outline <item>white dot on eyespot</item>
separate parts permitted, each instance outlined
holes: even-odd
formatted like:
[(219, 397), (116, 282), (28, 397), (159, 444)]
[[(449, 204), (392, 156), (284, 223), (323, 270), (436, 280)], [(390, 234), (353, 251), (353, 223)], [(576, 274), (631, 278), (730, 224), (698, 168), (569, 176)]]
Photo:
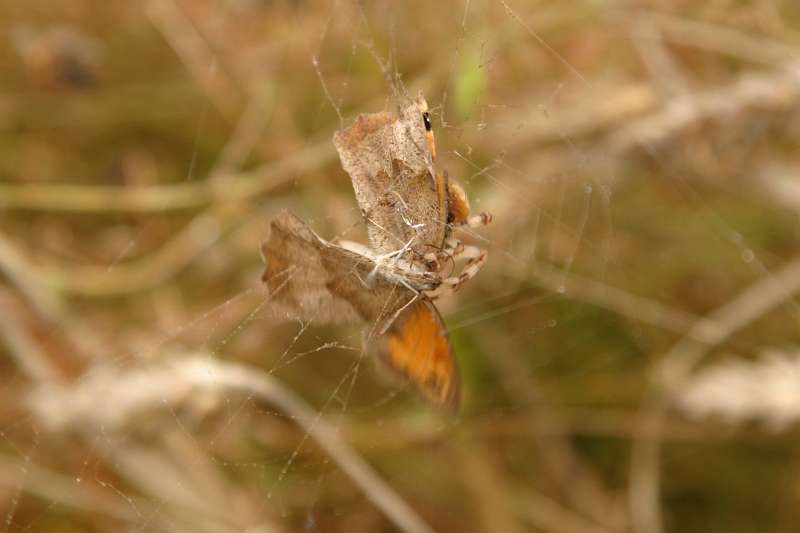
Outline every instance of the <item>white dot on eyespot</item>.
[(749, 263), (753, 261), (755, 259), (755, 255), (753, 251), (749, 249), (746, 249), (742, 251), (741, 255), (742, 259), (745, 263)]

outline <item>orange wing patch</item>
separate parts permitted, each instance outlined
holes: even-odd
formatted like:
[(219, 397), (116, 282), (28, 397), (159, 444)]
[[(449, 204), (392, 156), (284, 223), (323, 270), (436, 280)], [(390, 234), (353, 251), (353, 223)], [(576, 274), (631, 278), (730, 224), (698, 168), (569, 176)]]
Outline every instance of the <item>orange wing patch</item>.
[(383, 360), (394, 370), (400, 373), (409, 381), (426, 397), (436, 403), (456, 410), (459, 402), (459, 380), (453, 352), (442, 319), (430, 300), (422, 299), (401, 313), (386, 332), (382, 356)]

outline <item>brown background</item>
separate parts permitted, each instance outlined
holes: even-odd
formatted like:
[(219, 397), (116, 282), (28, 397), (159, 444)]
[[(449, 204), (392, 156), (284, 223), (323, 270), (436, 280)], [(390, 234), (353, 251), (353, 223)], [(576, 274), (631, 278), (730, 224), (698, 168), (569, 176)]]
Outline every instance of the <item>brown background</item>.
[[(368, 531), (725, 532), (788, 531), (800, 524), (800, 466), (794, 421), (800, 411), (798, 343), (800, 128), (800, 12), (795, 1), (526, 2), (517, 0), (451, 2), (113, 1), (11, 2), (0, 3), (0, 525), (2, 531)], [(326, 237), (365, 238), (351, 187), (335, 156), (331, 134), (357, 114), (390, 108), (392, 86), (423, 90), (433, 109), (440, 165), (463, 183), (476, 210), (492, 211), (496, 222), (468, 240), (489, 250), (489, 264), (456, 297), (439, 303), (462, 367), (463, 408), (456, 418), (434, 412), (359, 356), (360, 330), (281, 321), (267, 312), (258, 251), (272, 213), (290, 207)]]

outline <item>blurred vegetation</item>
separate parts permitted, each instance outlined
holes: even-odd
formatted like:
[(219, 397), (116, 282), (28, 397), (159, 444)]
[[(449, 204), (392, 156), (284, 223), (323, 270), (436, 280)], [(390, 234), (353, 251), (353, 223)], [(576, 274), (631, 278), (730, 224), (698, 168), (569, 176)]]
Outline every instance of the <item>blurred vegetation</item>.
[[(800, 7), (793, 0), (602, 2), (350, 2), (158, 0), (147, 2), (0, 2), (0, 376), (0, 511), (4, 531), (391, 531), (400, 526), (383, 512), (372, 493), (290, 412), (226, 390), (195, 394), (177, 379), (112, 426), (92, 422), (76, 396), (47, 411), (30, 398), (79, 389), (100, 368), (115, 372), (89, 406), (111, 405), (143, 388), (126, 373), (196, 354), (246, 367), (304, 399), (433, 531), (785, 532), (800, 525), (800, 467), (797, 429), (744, 418), (702, 417), (675, 404), (698, 369), (777, 348), (789, 351), (800, 341), (794, 266), (800, 259)], [(258, 251), (272, 213), (289, 207), (327, 238), (365, 239), (352, 189), (331, 144), (332, 133), (358, 114), (392, 107), (394, 90), (420, 90), (434, 108), (439, 165), (464, 184), (475, 209), (493, 212), (495, 222), (466, 239), (489, 250), (489, 265), (456, 296), (440, 303), (462, 371), (463, 408), (456, 418), (435, 412), (358, 358), (361, 329), (281, 322), (269, 313)], [(800, 403), (800, 390), (787, 390), (785, 409)]]

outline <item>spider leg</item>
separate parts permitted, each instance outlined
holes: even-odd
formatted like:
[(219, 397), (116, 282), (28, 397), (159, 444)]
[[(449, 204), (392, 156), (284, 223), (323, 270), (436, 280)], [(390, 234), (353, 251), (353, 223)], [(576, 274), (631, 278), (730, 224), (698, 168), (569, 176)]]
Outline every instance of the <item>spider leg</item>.
[(467, 264), (464, 268), (466, 269), (470, 263), (479, 260), (485, 261), (485, 258), (488, 254), (488, 252), (476, 246), (470, 245), (466, 246), (459, 242), (460, 247), (454, 255), (454, 259), (467, 259)]
[(488, 256), (488, 252), (475, 246), (463, 246), (463, 250), (456, 257), (468, 259), (465, 265), (457, 275), (442, 278), (439, 287), (431, 291), (427, 291), (426, 295), (432, 299), (434, 299), (454, 293), (465, 283), (471, 279), (482, 269), (486, 262)]
[(439, 258), (442, 254), (439, 252), (428, 252), (422, 257), (422, 261), (425, 266), (427, 270), (437, 272), (441, 269), (440, 265)]
[(487, 212), (483, 212), (477, 215), (471, 216), (460, 222), (455, 223), (455, 227), (461, 227), (478, 228), (487, 225), (491, 223), (493, 219), (492, 214)]
[(465, 248), (464, 244), (458, 239), (453, 237), (448, 237), (445, 241), (443, 249), (441, 251), (441, 255), (444, 255), (454, 260), (462, 256)]

